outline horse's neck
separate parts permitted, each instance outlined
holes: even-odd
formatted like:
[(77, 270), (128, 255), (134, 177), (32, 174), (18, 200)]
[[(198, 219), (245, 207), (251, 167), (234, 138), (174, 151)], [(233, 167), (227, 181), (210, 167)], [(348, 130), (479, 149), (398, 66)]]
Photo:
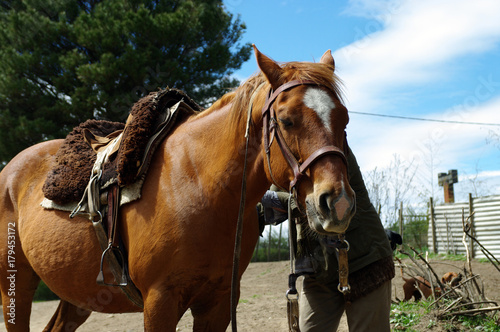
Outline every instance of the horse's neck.
[[(240, 124), (235, 128), (231, 121), (231, 105), (227, 105), (219, 110), (209, 110), (209, 114), (203, 114), (186, 122), (177, 129), (173, 137), (169, 138), (165, 148), (170, 160), (174, 158), (180, 161), (181, 168), (174, 168), (172, 172), (184, 177), (189, 174), (197, 179), (192, 178), (201, 193), (207, 195), (220, 197), (229, 201), (234, 198), (238, 199), (241, 187), (244, 163), (245, 149), (244, 125)], [(247, 176), (249, 205), (258, 202), (269, 185), (264, 174), (260, 130), (253, 129), (250, 142), (247, 163)]]

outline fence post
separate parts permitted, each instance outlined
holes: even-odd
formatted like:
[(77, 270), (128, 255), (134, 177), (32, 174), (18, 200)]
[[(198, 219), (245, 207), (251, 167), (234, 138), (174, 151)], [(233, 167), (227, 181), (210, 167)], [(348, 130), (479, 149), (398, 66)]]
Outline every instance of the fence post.
[(254, 262), (258, 261), (258, 255), (260, 240), (260, 235), (257, 240), (256, 248), (255, 249), (254, 256), (252, 260)]
[[(469, 207), (470, 225), (470, 229), (469, 231), (471, 236), (475, 236), (474, 216), (473, 214), (474, 210), (473, 202), (473, 198), (471, 193), (469, 193)], [(474, 242), (471, 237), (470, 240), (469, 238), (470, 242), (471, 258), (475, 258)]]
[(271, 261), (270, 260), (271, 246), (272, 225), (269, 225), (269, 232), (268, 239), (267, 256), (267, 262)]
[(282, 233), (282, 229), (283, 223), (280, 223), (280, 227), (278, 241), (278, 261), (281, 261), (281, 243)]
[(433, 197), (430, 197), (430, 202), (429, 200), (430, 208), (430, 217), (431, 227), (432, 237), (433, 249), (433, 253), (438, 254), (437, 245), (436, 229), (434, 213), (433, 201)]
[(401, 200), (400, 204), (399, 215), (399, 232), (402, 238), (403, 239), (404, 239), (403, 228), (403, 203)]

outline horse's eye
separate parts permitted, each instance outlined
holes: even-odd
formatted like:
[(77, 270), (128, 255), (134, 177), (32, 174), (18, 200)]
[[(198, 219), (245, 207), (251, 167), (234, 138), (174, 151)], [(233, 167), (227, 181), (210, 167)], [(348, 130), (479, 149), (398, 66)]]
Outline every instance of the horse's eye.
[(293, 122), (291, 120), (284, 118), (278, 118), (279, 121), (285, 128), (293, 126)]

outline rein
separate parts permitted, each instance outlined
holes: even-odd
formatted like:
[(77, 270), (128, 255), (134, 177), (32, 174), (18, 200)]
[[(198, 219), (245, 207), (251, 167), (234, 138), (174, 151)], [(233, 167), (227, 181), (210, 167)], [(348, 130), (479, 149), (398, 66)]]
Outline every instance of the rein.
[(238, 295), (237, 291), (239, 288), (239, 265), (241, 250), (241, 243), (243, 228), (243, 222), (244, 208), (246, 200), (246, 183), (247, 161), (249, 141), (249, 133), (251, 125), (251, 118), (253, 101), (257, 93), (264, 85), (263, 82), (254, 92), (250, 98), (247, 117), (247, 122), (245, 134), (246, 141), (245, 150), (244, 165), (242, 177), (242, 185), (238, 217), (235, 238), (235, 245), (233, 255), (233, 265), (231, 283), (231, 297), (230, 301), (231, 311), (230, 315), (232, 331), (237, 332), (237, 327), (236, 312), (238, 301)]

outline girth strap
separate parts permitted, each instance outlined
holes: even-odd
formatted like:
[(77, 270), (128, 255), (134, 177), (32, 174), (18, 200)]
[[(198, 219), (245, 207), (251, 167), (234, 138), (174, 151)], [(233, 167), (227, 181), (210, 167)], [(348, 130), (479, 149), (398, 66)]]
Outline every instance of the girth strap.
[[(97, 159), (92, 171), (92, 177), (86, 189), (84, 196), (78, 205), (69, 216), (72, 218), (76, 215), (81, 214), (87, 215), (94, 227), (98, 241), (103, 252), (101, 257), (100, 270), (96, 280), (97, 284), (108, 286), (119, 286), (132, 303), (141, 308), (143, 307), (143, 301), (141, 293), (131, 281), (128, 273), (127, 262), (121, 248), (115, 240), (117, 240), (116, 231), (116, 223), (118, 219), (118, 212), (120, 197), (120, 189), (116, 183), (109, 187), (108, 196), (108, 207), (107, 230), (105, 230), (103, 221), (103, 212), (101, 212), (100, 187), (100, 180), (102, 173), (102, 165), (109, 156), (109, 152), (113, 150), (114, 146), (118, 140), (116, 138), (114, 144), (108, 144), (106, 149), (98, 153)], [(116, 284), (108, 283), (104, 280), (103, 267), (105, 258), (115, 279), (118, 283)]]
[[(102, 220), (93, 223), (102, 251), (100, 266), (100, 271), (96, 280), (97, 284), (105, 286), (118, 286), (129, 299), (132, 303), (141, 308), (144, 306), (141, 292), (130, 279), (128, 268), (128, 262), (126, 257), (126, 253), (119, 235), (117, 231), (118, 215), (120, 196), (120, 190), (119, 186), (115, 184), (110, 187), (108, 193), (108, 209), (106, 221), (107, 225), (107, 237), (104, 231), (104, 226)], [(107, 282), (104, 278), (103, 269), (105, 259), (112, 273), (116, 283)]]

